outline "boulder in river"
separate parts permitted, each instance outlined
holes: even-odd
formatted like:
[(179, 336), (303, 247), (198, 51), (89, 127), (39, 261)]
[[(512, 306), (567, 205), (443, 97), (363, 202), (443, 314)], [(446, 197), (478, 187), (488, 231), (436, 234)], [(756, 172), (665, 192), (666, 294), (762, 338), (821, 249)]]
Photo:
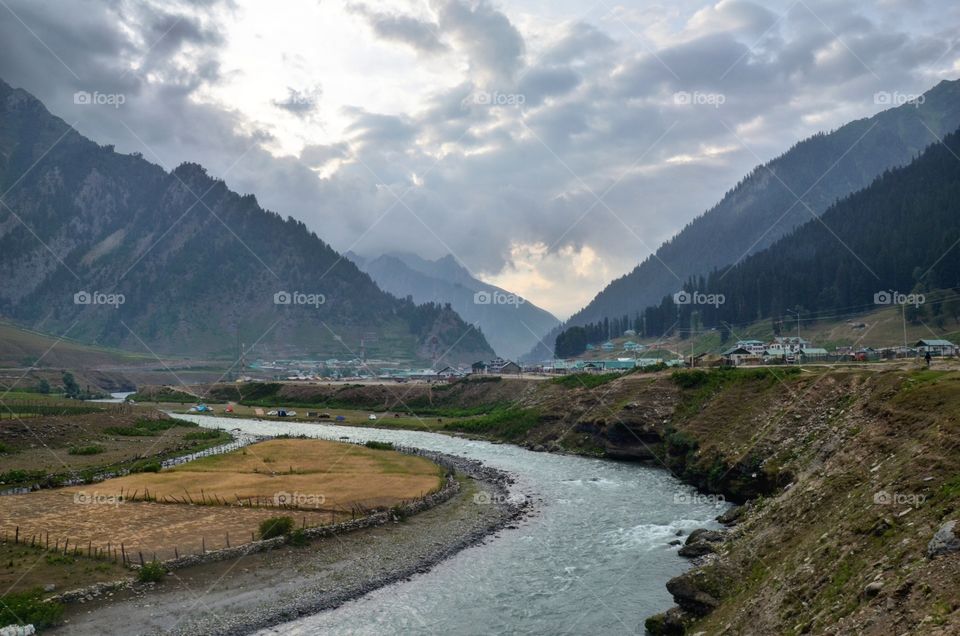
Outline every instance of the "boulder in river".
[(680, 548), (678, 554), (683, 557), (691, 558), (695, 558), (703, 556), (707, 554), (715, 552), (715, 548), (710, 543), (703, 541), (699, 541), (694, 543), (688, 543)]
[(714, 543), (723, 541), (725, 537), (724, 532), (702, 528), (699, 528), (692, 531), (686, 540), (686, 544), (688, 545), (699, 542), (705, 542)]
[(680, 608), (695, 616), (705, 616), (718, 606), (719, 600), (709, 591), (712, 587), (711, 580), (703, 570), (692, 570), (669, 580), (666, 585), (674, 600)]
[(716, 518), (719, 523), (726, 525), (735, 525), (740, 519), (745, 510), (745, 506), (733, 506)]
[(691, 622), (691, 616), (678, 607), (674, 607), (664, 612), (647, 618), (644, 625), (648, 633), (652, 636), (683, 636), (686, 632), (688, 624)]

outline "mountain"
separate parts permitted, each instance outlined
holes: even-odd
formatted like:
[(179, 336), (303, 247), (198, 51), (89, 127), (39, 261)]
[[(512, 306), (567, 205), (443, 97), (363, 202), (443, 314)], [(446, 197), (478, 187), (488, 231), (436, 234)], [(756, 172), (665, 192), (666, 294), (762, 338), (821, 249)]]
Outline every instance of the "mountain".
[(553, 315), (514, 294), (495, 286), (477, 280), (450, 255), (431, 261), (409, 253), (391, 253), (369, 260), (352, 253), (346, 254), (383, 289), (401, 298), (410, 297), (416, 302), (448, 303), (466, 321), (478, 325), (495, 351), (506, 358), (515, 358), (533, 348), (544, 335), (560, 323)]
[(24, 325), (97, 344), (158, 353), (235, 356), (241, 342), (256, 347), (256, 355), (351, 357), (359, 352), (361, 339), (369, 356), (426, 360), (444, 356), (440, 363), (470, 361), (493, 354), (482, 333), (462, 321), (451, 308), (434, 304), (419, 305), (392, 297), (298, 221), (261, 209), (253, 195), (237, 195), (197, 164), (184, 163), (170, 173), (135, 154), (125, 156), (80, 135), (28, 93), (0, 82), (0, 268), (0, 313)]
[[(659, 305), (646, 308), (641, 319), (650, 334), (669, 334), (679, 327), (717, 328), (724, 340), (758, 319), (772, 319), (774, 325), (791, 323), (789, 312), (799, 312), (805, 321), (831, 320), (884, 307), (904, 305), (904, 319), (925, 328), (925, 336), (936, 338), (934, 328), (942, 331), (960, 324), (960, 133), (954, 133), (930, 147), (909, 165), (883, 173), (868, 187), (833, 204), (818, 219), (807, 222), (767, 248), (730, 267), (717, 270), (683, 285), (689, 299), (702, 298), (705, 302), (676, 303), (673, 293), (663, 297)], [(576, 355), (602, 325), (590, 324), (568, 328), (557, 337), (558, 352)]]
[[(831, 133), (820, 133), (798, 143), (781, 156), (756, 168), (722, 198), (718, 204), (694, 220), (629, 273), (613, 281), (586, 306), (565, 323), (564, 328), (628, 315), (632, 318), (646, 307), (658, 303), (663, 295), (677, 291), (690, 276), (707, 275), (713, 268), (728, 266), (748, 255), (764, 249), (796, 227), (823, 213), (837, 199), (865, 187), (886, 170), (906, 164), (927, 146), (960, 127), (960, 81), (942, 81), (918, 100), (845, 125)], [(530, 354), (541, 359), (552, 353), (542, 348)], [(551, 344), (558, 333), (558, 328), (543, 340)]]
[(705, 279), (686, 286), (688, 290), (724, 299), (718, 306), (674, 305), (672, 296), (666, 296), (658, 309), (648, 309), (647, 321), (689, 323), (691, 313), (697, 311), (704, 327), (749, 323), (758, 317), (779, 317), (798, 306), (803, 316), (825, 316), (886, 305), (905, 305), (906, 320), (930, 326), (929, 337), (936, 337), (931, 329), (960, 324), (960, 157), (960, 131), (931, 146), (909, 165), (883, 173), (872, 185), (831, 205), (819, 220), (809, 221), (769, 247), (732, 267), (714, 271)]

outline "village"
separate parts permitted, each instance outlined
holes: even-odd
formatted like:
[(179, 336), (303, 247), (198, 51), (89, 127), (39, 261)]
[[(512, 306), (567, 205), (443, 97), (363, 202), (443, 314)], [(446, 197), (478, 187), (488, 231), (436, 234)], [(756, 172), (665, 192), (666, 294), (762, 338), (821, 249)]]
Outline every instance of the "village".
[(305, 382), (358, 382), (362, 383), (451, 382), (468, 376), (479, 377), (487, 376), (540, 378), (577, 373), (624, 373), (635, 369), (727, 367), (814, 364), (864, 363), (902, 360), (924, 360), (927, 354), (937, 359), (958, 357), (960, 347), (947, 339), (919, 339), (912, 344), (881, 347), (839, 345), (828, 349), (799, 336), (778, 336), (766, 341), (758, 339), (742, 339), (719, 351), (704, 351), (683, 355), (676, 343), (641, 344), (635, 340), (636, 333), (628, 330), (619, 343), (612, 339), (596, 345), (587, 345), (585, 355), (577, 358), (544, 360), (539, 362), (519, 362), (498, 357), (474, 362), (469, 367), (436, 363), (431, 367), (412, 367), (381, 360), (347, 359), (254, 361), (236, 381), (260, 379)]

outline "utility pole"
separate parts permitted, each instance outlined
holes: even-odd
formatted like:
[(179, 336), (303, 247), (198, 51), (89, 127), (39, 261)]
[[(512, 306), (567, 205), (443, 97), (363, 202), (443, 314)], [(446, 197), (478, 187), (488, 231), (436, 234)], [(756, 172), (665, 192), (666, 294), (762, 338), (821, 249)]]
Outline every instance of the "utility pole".
[(800, 314), (799, 310), (788, 310), (787, 311), (792, 313), (796, 313), (797, 317), (797, 338), (796, 349), (794, 352), (796, 361), (799, 362), (800, 357), (799, 354), (801, 349), (800, 340)]
[(903, 334), (903, 338), (904, 354), (906, 357), (907, 346), (906, 323), (905, 316), (905, 312), (906, 302), (901, 305), (902, 309), (902, 316)]

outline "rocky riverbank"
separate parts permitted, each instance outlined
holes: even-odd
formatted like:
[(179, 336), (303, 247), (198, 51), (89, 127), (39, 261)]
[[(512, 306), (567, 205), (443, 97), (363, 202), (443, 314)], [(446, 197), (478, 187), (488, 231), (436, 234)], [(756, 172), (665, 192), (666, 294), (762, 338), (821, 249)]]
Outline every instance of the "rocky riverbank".
[[(729, 529), (723, 533), (694, 532), (680, 552), (694, 559), (694, 567), (666, 584), (678, 606), (645, 622), (651, 634), (929, 634), (945, 636), (960, 633), (960, 541), (956, 530), (960, 506), (960, 377), (954, 373), (909, 372), (871, 373), (844, 371), (717, 384), (702, 394), (693, 389), (686, 397), (697, 406), (671, 421), (673, 436), (692, 444), (682, 460), (688, 480), (712, 489), (739, 486), (733, 493), (747, 502), (720, 517)], [(757, 482), (752, 497), (749, 478)]]
[(457, 552), (481, 542), (499, 530), (514, 525), (533, 510), (529, 500), (510, 497), (511, 476), (472, 460), (435, 453), (422, 453), (456, 472), (462, 485), (459, 494), (433, 508), (405, 519), (343, 535), (318, 539), (305, 548), (287, 547), (175, 571), (160, 585), (135, 585), (127, 589), (107, 591), (105, 595), (68, 608), (67, 622), (54, 633), (71, 634), (109, 633), (168, 634), (246, 634), (307, 615), (333, 608), (376, 589), (421, 573)]

